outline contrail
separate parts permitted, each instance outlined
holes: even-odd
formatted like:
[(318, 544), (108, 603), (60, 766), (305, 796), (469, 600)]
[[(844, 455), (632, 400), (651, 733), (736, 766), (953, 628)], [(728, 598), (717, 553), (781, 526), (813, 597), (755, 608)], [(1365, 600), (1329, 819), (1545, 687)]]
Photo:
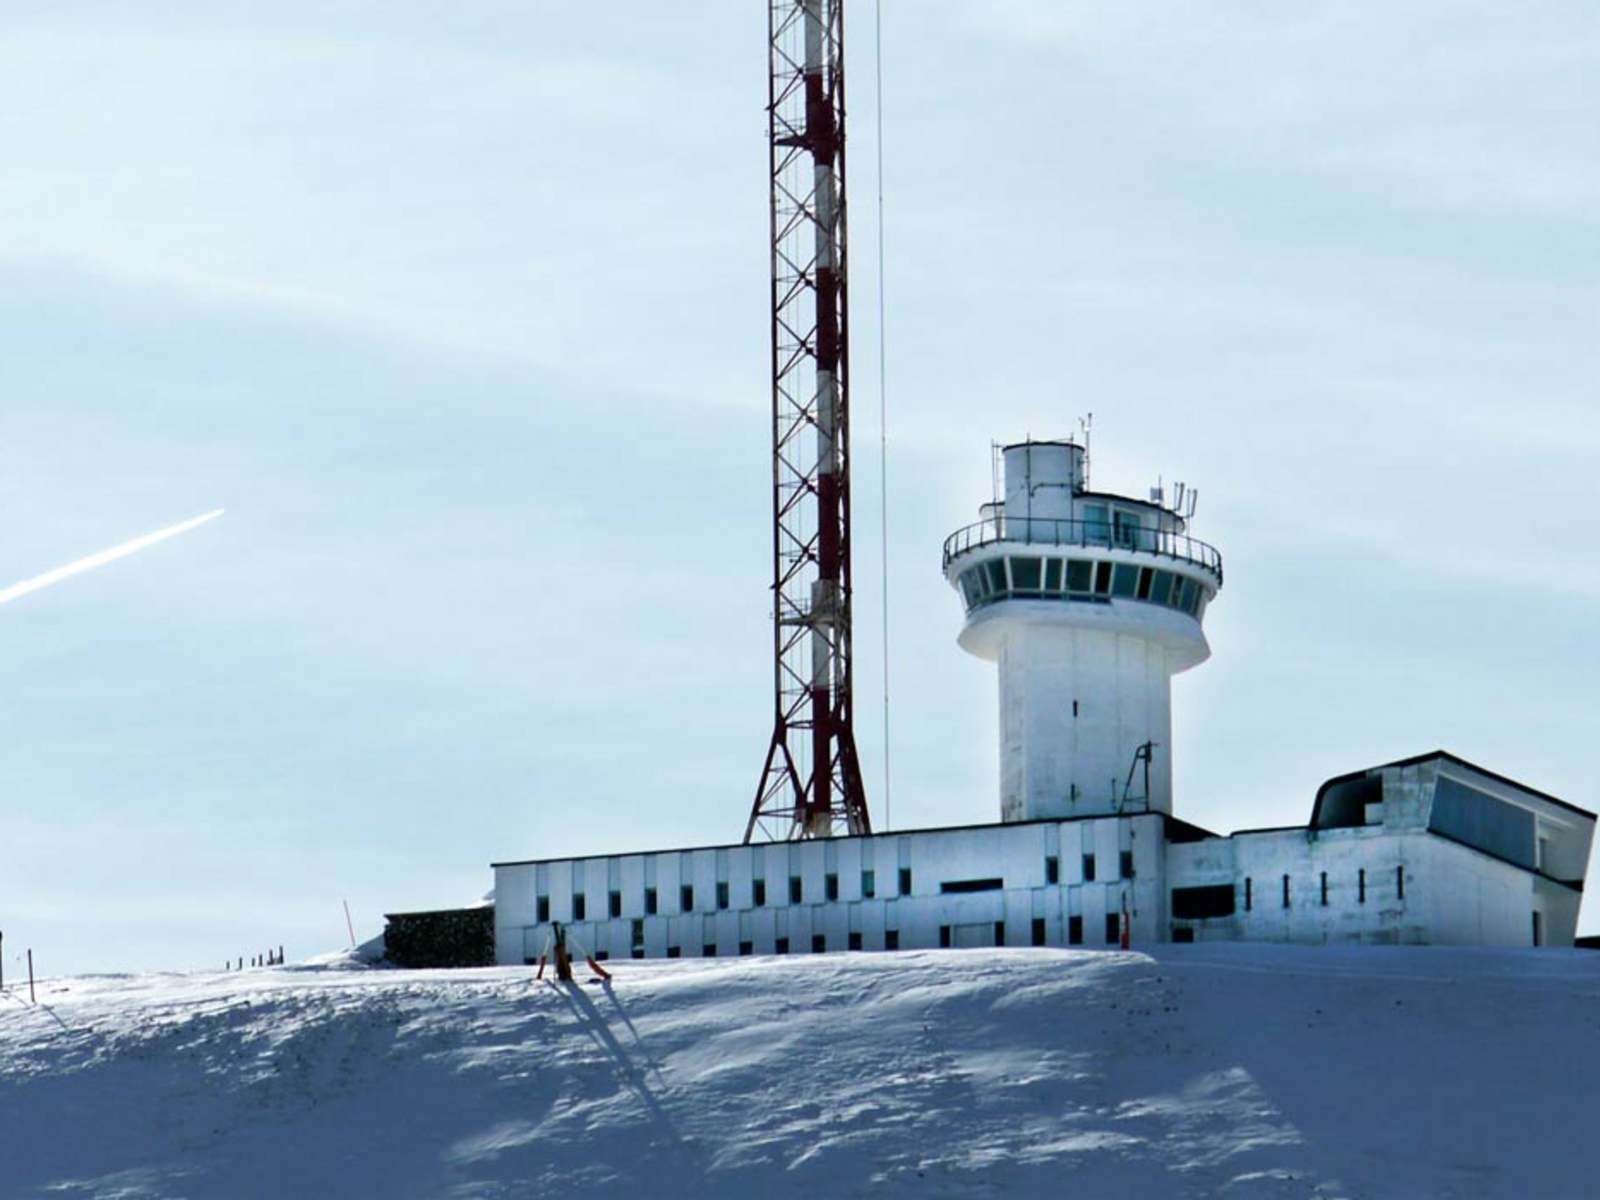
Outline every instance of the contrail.
[(130, 555), (149, 546), (187, 531), (223, 515), (225, 509), (218, 509), (154, 532), (143, 535), (0, 590), (0, 605), (71, 577)]

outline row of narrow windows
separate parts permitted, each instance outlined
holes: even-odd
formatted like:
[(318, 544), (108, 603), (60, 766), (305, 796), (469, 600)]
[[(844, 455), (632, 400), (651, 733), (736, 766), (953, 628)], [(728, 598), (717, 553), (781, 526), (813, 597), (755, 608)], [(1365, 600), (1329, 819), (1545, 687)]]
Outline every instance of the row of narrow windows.
[[(1105, 944), (1119, 945), (1121, 933), (1121, 917), (1119, 913), (1107, 913), (1104, 922)], [(643, 920), (635, 919), (632, 924), (631, 956), (637, 960), (645, 957)], [(1067, 935), (1068, 945), (1084, 944), (1084, 922), (1081, 914), (1068, 917)], [(1030, 940), (1033, 946), (1047, 945), (1047, 925), (1044, 917), (1031, 919)], [(900, 949), (898, 930), (890, 929), (884, 931), (884, 950), (893, 951)], [(824, 953), (828, 950), (827, 935), (817, 934), (811, 937), (811, 952)], [(847, 939), (847, 949), (855, 952), (864, 949), (861, 932), (849, 932)], [(946, 948), (953, 944), (953, 930), (951, 925), (940, 925), (940, 946)], [(1004, 946), (1006, 939), (1006, 923), (999, 921), (994, 923), (994, 944)], [(774, 953), (780, 955), (791, 954), (791, 940), (780, 936), (774, 943)], [(719, 943), (702, 943), (701, 957), (719, 957)], [(753, 941), (743, 940), (738, 943), (738, 956), (753, 955)], [(683, 948), (679, 945), (668, 945), (666, 958), (683, 958)], [(605, 952), (596, 953), (597, 960), (606, 960), (609, 955)]]
[[(1367, 869), (1359, 868), (1356, 879), (1356, 898), (1358, 904), (1366, 904), (1369, 883)], [(1319, 873), (1318, 893), (1320, 906), (1328, 906), (1330, 902), (1329, 872), (1324, 871)], [(1405, 899), (1406, 877), (1404, 865), (1400, 865), (1393, 870), (1396, 899)], [(1291, 908), (1291, 876), (1284, 873), (1281, 877), (1281, 908)], [(1254, 894), (1253, 879), (1247, 876), (1244, 881), (1244, 909), (1252, 912), (1254, 905)]]
[[(1118, 878), (1125, 880), (1135, 878), (1133, 854), (1131, 850), (1121, 850), (1118, 857)], [(1082, 856), (1081, 866), (1083, 882), (1094, 882), (1097, 878), (1097, 856), (1093, 853), (1087, 853)], [(1058, 856), (1047, 856), (1045, 860), (1045, 876), (1047, 884), (1055, 885), (1060, 883), (1060, 864)]]
[[(635, 920), (631, 958), (644, 959), (643, 921)], [(894, 951), (899, 949), (899, 930), (884, 931), (884, 950)], [(818, 934), (811, 937), (811, 952), (816, 953), (826, 953), (828, 948), (826, 935)], [(786, 937), (775, 938), (774, 954), (787, 955), (791, 952), (791, 940)], [(862, 933), (850, 932), (847, 939), (847, 949), (858, 952), (863, 949)], [(708, 958), (718, 957), (720, 952), (719, 943), (703, 943), (700, 956)], [(754, 954), (753, 941), (743, 940), (738, 943), (737, 952), (740, 957)], [(683, 948), (678, 945), (669, 945), (666, 950), (666, 958), (683, 958)], [(596, 954), (596, 959), (603, 960), (607, 957), (604, 953)]]
[[(1000, 878), (948, 881), (941, 884), (941, 893), (948, 894), (1000, 890), (1005, 886)], [(1118, 879), (1128, 880), (1136, 876), (1132, 850), (1122, 850), (1118, 857)], [(789, 903), (793, 905), (806, 903), (803, 876), (793, 875), (788, 878)], [(695, 912), (696, 891), (693, 885), (685, 884), (679, 888), (679, 912)], [(623, 917), (623, 894), (619, 889), (607, 892), (607, 918)], [(572, 921), (588, 920), (588, 894), (580, 892), (573, 895)], [(1086, 853), (1081, 860), (1082, 880), (1094, 883), (1098, 871), (1096, 853)], [(659, 913), (659, 892), (654, 886), (643, 890), (643, 910), (646, 916)], [(869, 899), (876, 897), (876, 872), (864, 869), (861, 873), (861, 897)], [(1045, 859), (1046, 884), (1058, 885), (1060, 881), (1060, 859), (1052, 854)], [(824, 876), (824, 900), (830, 902), (839, 900), (839, 877), (835, 872)], [(753, 907), (764, 907), (767, 902), (767, 884), (763, 878), (752, 881)], [(727, 881), (715, 884), (715, 909), (730, 908), (730, 890)], [(536, 922), (547, 923), (550, 919), (550, 897), (540, 894), (536, 899)], [(912, 892), (912, 870), (901, 867), (898, 872), (898, 895), (905, 896)]]
[(1061, 598), (1086, 601), (1108, 601), (1113, 598), (1129, 598), (1159, 604), (1198, 616), (1206, 603), (1206, 587), (1187, 576), (1153, 567), (1093, 560), (1010, 556), (991, 558), (960, 573), (959, 583), (968, 612), (985, 604), (1009, 598)]
[[(691, 883), (679, 887), (679, 911), (685, 913), (696, 911), (696, 889)], [(793, 875), (788, 878), (789, 904), (806, 903), (803, 876)], [(588, 897), (586, 893), (574, 893), (572, 900), (572, 920), (581, 921), (588, 919)], [(656, 887), (644, 887), (643, 892), (643, 910), (646, 915), (656, 915), (659, 910), (659, 893)], [(619, 889), (607, 893), (607, 917), (616, 918), (623, 916), (623, 894)], [(876, 897), (876, 872), (864, 869), (861, 873), (861, 896), (868, 899)], [(752, 883), (752, 901), (755, 908), (767, 905), (767, 883), (765, 879), (754, 879)], [(839, 876), (829, 872), (824, 879), (824, 900), (835, 901), (839, 899)], [(730, 908), (729, 883), (722, 881), (715, 884), (715, 909)], [(550, 921), (550, 899), (548, 895), (538, 895), (536, 899), (536, 921), (543, 923)], [(900, 895), (910, 895), (912, 888), (912, 872), (910, 868), (899, 868), (897, 881)]]

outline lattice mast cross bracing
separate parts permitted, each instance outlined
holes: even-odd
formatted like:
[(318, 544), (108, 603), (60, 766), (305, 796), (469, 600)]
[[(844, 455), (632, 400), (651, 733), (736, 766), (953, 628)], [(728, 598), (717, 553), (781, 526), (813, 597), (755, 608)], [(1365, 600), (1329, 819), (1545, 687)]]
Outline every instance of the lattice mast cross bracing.
[(849, 449), (848, 280), (846, 267), (845, 112), (842, 0), (771, 0), (769, 7), (769, 160), (771, 203), (775, 725), (744, 839), (781, 839), (871, 831), (852, 725)]

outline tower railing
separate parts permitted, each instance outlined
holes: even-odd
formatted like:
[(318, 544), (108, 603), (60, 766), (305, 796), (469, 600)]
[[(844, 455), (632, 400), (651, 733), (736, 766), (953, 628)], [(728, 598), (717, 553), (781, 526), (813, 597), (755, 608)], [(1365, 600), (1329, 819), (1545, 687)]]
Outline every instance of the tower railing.
[(1101, 548), (1147, 554), (1175, 559), (1198, 567), (1212, 575), (1220, 586), (1223, 576), (1221, 553), (1209, 544), (1179, 532), (1148, 527), (1113, 526), (1110, 522), (1078, 519), (1015, 518), (1002, 516), (986, 518), (956, 531), (944, 542), (942, 564), (947, 567), (956, 557), (989, 545), (1006, 542), (1059, 547)]

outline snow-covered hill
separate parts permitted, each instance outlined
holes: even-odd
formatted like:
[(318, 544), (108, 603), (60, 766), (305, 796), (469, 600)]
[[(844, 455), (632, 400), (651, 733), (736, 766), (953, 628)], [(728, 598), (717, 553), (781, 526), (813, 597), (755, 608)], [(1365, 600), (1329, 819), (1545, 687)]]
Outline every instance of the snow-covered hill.
[(88, 977), (45, 982), (37, 1009), (0, 999), (0, 1196), (13, 1197), (351, 1198), (589, 1196), (1572, 1197), (1600, 1194), (1589, 1143), (1600, 1086), (1600, 955), (1591, 952), (1193, 946), (1151, 952), (971, 951), (617, 964), (614, 986), (557, 987), (522, 969), (434, 972), (289, 967), (227, 974)]

